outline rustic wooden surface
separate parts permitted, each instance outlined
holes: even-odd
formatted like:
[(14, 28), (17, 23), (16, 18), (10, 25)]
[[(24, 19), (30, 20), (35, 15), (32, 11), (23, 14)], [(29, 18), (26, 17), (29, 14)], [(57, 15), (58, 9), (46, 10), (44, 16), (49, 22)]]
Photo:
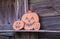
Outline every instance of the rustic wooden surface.
[(50, 33), (52, 32), (46, 33), (38, 33), (34, 32), (36, 33), (32, 32), (34, 33), (28, 32), (23, 32), (25, 33), (21, 32), (23, 33), (15, 33), (15, 38), (18, 39), (60, 39), (60, 33)]
[[(37, 13), (38, 15), (39, 13), (39, 16), (41, 24), (41, 29), (46, 30), (60, 30), (60, 11), (59, 13), (60, 9), (60, 0), (30, 0), (29, 3), (30, 1), (29, 5), (31, 10)], [(19, 0), (19, 13), (18, 18), (16, 14), (18, 13), (15, 13), (17, 7), (16, 6), (16, 0), (0, 0), (0, 30), (13, 30), (12, 25), (12, 24), (16, 19), (17, 18), (21, 19), (21, 18), (24, 13), (24, 5), (23, 0)], [(60, 37), (60, 33), (51, 33), (53, 32), (49, 33), (42, 33), (34, 32), (36, 33), (30, 32), (21, 32), (19, 33), (15, 33), (13, 37), (12, 35), (14, 34), (12, 33), (0, 33), (0, 38), (3, 39), (59, 39)], [(10, 35), (11, 35), (11, 36), (10, 37)]]
[(38, 39), (38, 33), (28, 33), (30, 32), (25, 33), (21, 32), (23, 33), (16, 33), (15, 36), (16, 39), (18, 38), (19, 39)]
[[(15, 19), (15, 14), (14, 7), (13, 2), (14, 4), (14, 0), (1, 0), (0, 3), (2, 3), (1, 8), (2, 11), (1, 11), (0, 15), (3, 15), (0, 17), (1, 19), (0, 22), (1, 20), (0, 24), (12, 24)], [(13, 17), (13, 15), (14, 15), (14, 16)]]
[(0, 39), (16, 39), (14, 37), (2, 36), (0, 36)]
[(59, 22), (60, 18), (60, 7), (59, 3), (60, 5), (60, 0), (30, 0), (30, 4), (29, 2), (30, 6), (30, 9), (38, 14), (40, 19), (41, 25), (41, 29), (42, 29), (46, 30), (44, 29), (51, 30), (49, 29), (54, 30), (60, 30), (60, 23), (59, 25), (60, 21)]
[[(39, 16), (53, 16), (60, 15), (59, 9), (60, 7), (59, 8), (60, 5), (60, 0), (36, 0), (38, 1), (34, 0), (31, 0), (29, 4), (30, 4), (30, 8), (31, 10), (36, 12), (37, 13), (41, 15)], [(58, 8), (56, 8), (57, 6)], [(57, 9), (58, 9), (58, 10), (57, 11)]]
[[(15, 19), (16, 14), (15, 13), (15, 8), (14, 3), (15, 5), (15, 0), (0, 0), (0, 30), (13, 30), (12, 25), (16, 18)], [(9, 33), (1, 33), (0, 35), (5, 35), (3, 36), (7, 35), (5, 36), (12, 36), (13, 34), (13, 32)], [(11, 35), (9, 35), (9, 34), (10, 34)]]

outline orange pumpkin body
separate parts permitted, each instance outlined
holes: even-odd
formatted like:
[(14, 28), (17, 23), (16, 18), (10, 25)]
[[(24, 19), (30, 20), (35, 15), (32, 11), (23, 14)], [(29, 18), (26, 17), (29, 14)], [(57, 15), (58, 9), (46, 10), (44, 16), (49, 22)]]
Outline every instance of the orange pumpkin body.
[(25, 24), (24, 29), (28, 30), (32, 30), (34, 27), (34, 23), (38, 23), (39, 21), (38, 15), (34, 12), (28, 11), (27, 13), (22, 16), (22, 20)]
[(40, 23), (35, 23), (34, 26), (34, 30), (39, 30), (40, 28)]
[(23, 21), (19, 20), (15, 21), (13, 25), (13, 29), (18, 30), (22, 29), (24, 26), (24, 25)]

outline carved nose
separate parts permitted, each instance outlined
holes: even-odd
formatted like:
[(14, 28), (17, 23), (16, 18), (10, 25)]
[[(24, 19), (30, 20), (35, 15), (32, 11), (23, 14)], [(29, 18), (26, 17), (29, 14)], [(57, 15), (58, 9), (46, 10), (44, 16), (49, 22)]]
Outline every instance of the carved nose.
[(20, 26), (16, 26), (16, 28), (20, 28)]
[(29, 21), (30, 23), (30, 20)]

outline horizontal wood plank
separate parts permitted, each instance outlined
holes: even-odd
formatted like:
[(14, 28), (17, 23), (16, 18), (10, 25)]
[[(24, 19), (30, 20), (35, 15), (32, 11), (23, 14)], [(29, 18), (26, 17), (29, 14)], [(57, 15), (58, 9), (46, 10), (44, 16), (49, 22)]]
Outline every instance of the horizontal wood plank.
[(60, 30), (17, 30), (19, 31), (13, 30), (0, 30), (0, 33), (4, 32), (2, 33), (6, 32), (4, 33), (11, 32), (60, 32)]

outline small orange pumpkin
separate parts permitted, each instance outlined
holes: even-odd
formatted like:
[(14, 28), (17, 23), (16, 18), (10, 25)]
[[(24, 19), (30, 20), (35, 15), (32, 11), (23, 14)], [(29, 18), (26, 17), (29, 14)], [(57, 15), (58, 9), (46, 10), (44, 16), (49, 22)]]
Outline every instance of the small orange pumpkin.
[(34, 25), (33, 24), (40, 21), (39, 20), (37, 13), (36, 15), (36, 13), (29, 10), (27, 13), (22, 16), (22, 20), (25, 24), (24, 29), (28, 30), (32, 30), (34, 27)]
[(18, 30), (22, 29), (24, 26), (24, 24), (22, 20), (18, 20), (14, 22), (13, 25), (13, 29)]
[(40, 28), (40, 23), (35, 23), (34, 26), (34, 30), (39, 30)]

